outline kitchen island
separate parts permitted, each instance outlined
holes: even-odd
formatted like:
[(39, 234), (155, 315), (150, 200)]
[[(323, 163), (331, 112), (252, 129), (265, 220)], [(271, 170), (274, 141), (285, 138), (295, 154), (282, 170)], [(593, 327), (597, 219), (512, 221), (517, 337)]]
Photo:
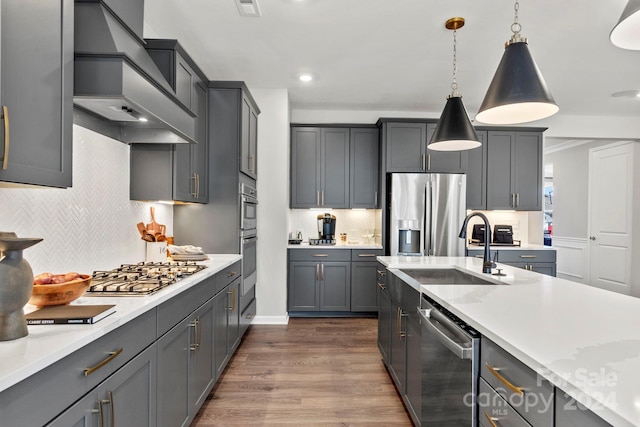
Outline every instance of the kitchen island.
[[(0, 425), (43, 425), (61, 414), (52, 425), (73, 425), (84, 417), (95, 417), (99, 409), (102, 423), (102, 400), (117, 401), (125, 419), (140, 425), (156, 425), (155, 420), (191, 419), (219, 376), (239, 343), (239, 313), (240, 255), (209, 255), (209, 260), (202, 263), (208, 267), (151, 295), (131, 297), (99, 297), (83, 296), (72, 304), (115, 304), (116, 312), (92, 325), (45, 325), (29, 326), (29, 335), (20, 339), (0, 343)], [(189, 408), (181, 408), (182, 400), (173, 405), (165, 405), (163, 390), (169, 387), (179, 393), (185, 385), (184, 394), (189, 394)], [(200, 384), (188, 377), (192, 372), (207, 382)], [(111, 423), (118, 417), (111, 412)], [(68, 406), (77, 401), (70, 409), (62, 413)], [(28, 305), (25, 310), (34, 309)]]
[[(613, 426), (638, 426), (640, 422), (640, 331), (635, 327), (640, 309), (640, 299), (528, 271), (502, 264), (497, 264), (507, 276), (499, 277), (481, 273), (482, 260), (466, 257), (377, 257), (390, 273), (394, 274), (407, 284), (440, 304), (533, 370), (539, 378), (546, 380), (572, 397)], [(403, 272), (402, 269), (451, 269), (457, 269), (495, 283), (495, 285), (476, 284), (466, 285), (424, 285)]]

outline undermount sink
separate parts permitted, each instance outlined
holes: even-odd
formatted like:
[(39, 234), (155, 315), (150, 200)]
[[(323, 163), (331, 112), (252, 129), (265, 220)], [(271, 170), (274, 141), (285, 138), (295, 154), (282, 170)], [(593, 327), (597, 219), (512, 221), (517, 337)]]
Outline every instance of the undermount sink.
[(422, 284), (469, 284), (492, 285), (496, 285), (496, 283), (481, 278), (455, 269), (401, 269), (401, 271)]

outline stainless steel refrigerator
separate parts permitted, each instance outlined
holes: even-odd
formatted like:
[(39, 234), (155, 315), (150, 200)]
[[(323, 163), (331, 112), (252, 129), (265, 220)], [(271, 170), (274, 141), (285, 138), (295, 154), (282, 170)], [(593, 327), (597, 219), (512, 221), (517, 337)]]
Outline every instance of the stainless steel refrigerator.
[(466, 175), (460, 174), (395, 173), (391, 175), (391, 200), (389, 216), (389, 239), (390, 255), (465, 256), (464, 240), (458, 237), (463, 222), (466, 215)]

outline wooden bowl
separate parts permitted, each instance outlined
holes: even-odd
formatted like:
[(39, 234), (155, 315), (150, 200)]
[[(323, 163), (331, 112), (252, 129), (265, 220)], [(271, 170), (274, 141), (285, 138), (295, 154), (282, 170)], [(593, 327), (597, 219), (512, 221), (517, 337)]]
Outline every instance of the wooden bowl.
[(40, 285), (34, 284), (31, 297), (28, 302), (33, 305), (40, 307), (46, 306), (67, 304), (83, 295), (89, 287), (92, 277), (91, 275), (85, 275), (81, 274), (79, 278), (68, 282), (57, 284), (44, 284)]

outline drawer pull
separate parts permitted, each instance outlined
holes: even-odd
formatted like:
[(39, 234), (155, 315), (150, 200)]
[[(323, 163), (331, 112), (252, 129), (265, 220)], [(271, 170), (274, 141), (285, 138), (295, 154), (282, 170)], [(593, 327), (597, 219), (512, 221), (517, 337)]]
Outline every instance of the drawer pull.
[(117, 350), (112, 352), (108, 352), (109, 356), (102, 361), (96, 365), (92, 367), (84, 369), (84, 376), (88, 376), (107, 364), (117, 357), (118, 355), (122, 353), (123, 349), (124, 348), (121, 348)]
[(484, 412), (484, 414), (491, 427), (498, 427), (498, 426), (495, 421), (498, 421), (498, 418), (494, 417), (492, 417), (486, 412)]
[(376, 254), (360, 254), (357, 256), (362, 257), (376, 257)]
[(534, 255), (520, 255), (520, 258), (523, 258), (534, 259), (538, 256)]
[(484, 255), (474, 255), (475, 258), (479, 258), (483, 259), (484, 257)]
[(2, 170), (6, 170), (8, 165), (8, 161), (10, 142), (9, 120), (8, 113), (8, 106), (2, 106), (2, 110), (5, 130), (4, 131), (4, 152), (2, 164)]
[(238, 273), (234, 271), (229, 271), (231, 272), (227, 273), (227, 277), (229, 277), (229, 278), (233, 277)]
[(381, 283), (377, 283), (377, 286), (382, 290), (386, 290), (386, 286)]
[(500, 368), (495, 368), (488, 363), (486, 363), (486, 366), (493, 375), (508, 388), (513, 392), (519, 394), (521, 397), (524, 393), (524, 388), (515, 386), (512, 384), (498, 372)]
[(328, 257), (328, 254), (314, 254), (311, 256), (316, 257)]

